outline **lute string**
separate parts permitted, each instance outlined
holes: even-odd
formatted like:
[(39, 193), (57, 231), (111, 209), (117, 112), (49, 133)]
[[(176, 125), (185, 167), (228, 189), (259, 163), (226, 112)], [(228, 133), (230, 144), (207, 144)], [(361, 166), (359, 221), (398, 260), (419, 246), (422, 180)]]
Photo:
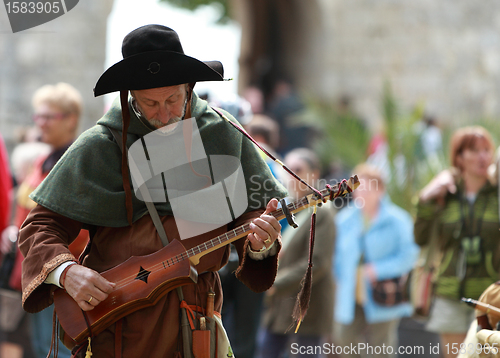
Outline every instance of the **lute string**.
[[(220, 235), (208, 241), (198, 245), (179, 254), (168, 258), (148, 268), (147, 272), (141, 274), (128, 276), (117, 282), (116, 283), (116, 289), (125, 287), (133, 282), (137, 279), (141, 280), (149, 275), (166, 269), (165, 262), (167, 267), (170, 267), (181, 261), (189, 258), (228, 241), (240, 235), (248, 233), (250, 230), (249, 224), (245, 224), (229, 232)], [(286, 205), (292, 211), (296, 211), (304, 206), (311, 204), (306, 196), (297, 201)], [(339, 193), (341, 186), (336, 184), (334, 187), (324, 189), (320, 192), (325, 196), (333, 191), (337, 191), (337, 197), (343, 193)], [(278, 219), (284, 217), (285, 215), (282, 208), (280, 208), (268, 214)], [(170, 259), (172, 262), (168, 262)]]

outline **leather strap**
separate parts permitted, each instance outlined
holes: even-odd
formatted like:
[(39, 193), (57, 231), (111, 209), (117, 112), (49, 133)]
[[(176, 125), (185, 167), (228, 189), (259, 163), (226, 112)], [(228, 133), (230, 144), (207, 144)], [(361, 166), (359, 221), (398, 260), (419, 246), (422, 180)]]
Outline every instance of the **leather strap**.
[[(132, 226), (133, 220), (133, 213), (132, 196), (130, 183), (130, 179), (128, 174), (129, 170), (127, 160), (127, 146), (121, 146), (122, 154), (122, 169), (121, 167), (123, 185), (125, 193), (127, 217), (128, 224)], [(126, 143), (127, 134), (130, 123), (130, 112), (128, 104), (128, 90), (122, 90), (120, 93), (120, 98), (122, 110), (122, 121), (123, 125), (122, 134), (122, 142)]]
[[(153, 203), (148, 189), (146, 185), (139, 186), (139, 190), (143, 198), (151, 217), (160, 238), (164, 246), (168, 245), (170, 241), (167, 236), (164, 228), (156, 208)], [(123, 146), (122, 137), (119, 132), (115, 129), (107, 127), (114, 136), (115, 140), (122, 151), (123, 151)], [(130, 165), (136, 167), (135, 163), (132, 157), (130, 157)]]
[(294, 172), (285, 165), (282, 161), (278, 159), (261, 145), (240, 126), (234, 122), (230, 120), (224, 115), (220, 109), (213, 107), (211, 107), (218, 115), (237, 130), (244, 136), (246, 137), (272, 160), (278, 164), (288, 173), (293, 177), (304, 185), (306, 185), (310, 190), (314, 192), (318, 199), (320, 199), (326, 203), (326, 201), (320, 191), (310, 185), (301, 178)]
[[(145, 185), (139, 187), (139, 189), (149, 212), (156, 229), (165, 247), (170, 241), (167, 236), (164, 228), (157, 211), (152, 201), (149, 191)], [(191, 333), (190, 326), (188, 320), (187, 313), (185, 308), (181, 308), (181, 327), (183, 338), (183, 348), (185, 357), (190, 357), (191, 351), (189, 337)], [(110, 128), (108, 127), (120, 148), (123, 152), (123, 144), (122, 137), (116, 129)], [(184, 301), (184, 295), (183, 297), (182, 287), (177, 287), (176, 291), (180, 302)], [(135, 167), (135, 164), (132, 157), (130, 157), (130, 165)], [(115, 331), (115, 345), (116, 343), (116, 333)], [(121, 341), (121, 333), (120, 335), (120, 343)]]
[(115, 353), (114, 357), (117, 358), (122, 358), (122, 333), (123, 319), (121, 319), (116, 322), (115, 327)]

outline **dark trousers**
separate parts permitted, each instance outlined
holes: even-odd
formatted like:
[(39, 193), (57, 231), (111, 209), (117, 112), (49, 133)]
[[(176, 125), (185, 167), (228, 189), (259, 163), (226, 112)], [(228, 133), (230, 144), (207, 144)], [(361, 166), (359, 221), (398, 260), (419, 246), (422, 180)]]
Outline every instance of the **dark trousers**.
[(254, 358), (257, 333), (260, 321), (263, 297), (263, 293), (255, 293), (237, 279), (233, 273), (221, 274), (221, 279), (223, 290), (224, 300), (222, 312), (222, 317), (235, 357), (240, 358)]

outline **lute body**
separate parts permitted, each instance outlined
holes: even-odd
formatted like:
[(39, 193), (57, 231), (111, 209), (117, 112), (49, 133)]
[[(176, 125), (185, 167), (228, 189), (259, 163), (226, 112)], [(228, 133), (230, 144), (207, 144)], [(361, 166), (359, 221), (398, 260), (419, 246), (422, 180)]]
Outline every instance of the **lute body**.
[(153, 305), (166, 293), (180, 286), (197, 282), (198, 273), (189, 260), (181, 259), (187, 253), (180, 241), (174, 240), (168, 245), (153, 254), (142, 256), (134, 256), (115, 267), (100, 274), (109, 281), (117, 283), (115, 290), (103, 301), (92, 310), (83, 312), (76, 302), (65, 290), (57, 289), (54, 293), (55, 310), (61, 325), (68, 336), (77, 343), (83, 342), (90, 334), (89, 327), (92, 335), (96, 335), (121, 318), (139, 309)]

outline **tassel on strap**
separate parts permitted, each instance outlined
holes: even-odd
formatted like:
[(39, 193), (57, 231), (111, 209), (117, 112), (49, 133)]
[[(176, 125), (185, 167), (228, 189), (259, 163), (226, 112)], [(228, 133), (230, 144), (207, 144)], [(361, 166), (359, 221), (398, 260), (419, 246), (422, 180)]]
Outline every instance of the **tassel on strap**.
[(88, 342), (85, 358), (91, 358), (93, 354), (92, 355), (91, 346), (91, 339), (92, 338), (88, 337)]
[(294, 307), (292, 316), (296, 324), (295, 334), (297, 333), (304, 318), (306, 316), (309, 305), (311, 295), (312, 279), (313, 255), (315, 235), (316, 214), (318, 206), (314, 205), (314, 209), (311, 218), (310, 236), (309, 243), (309, 249), (308, 266), (304, 277), (301, 282), (301, 289), (297, 296), (296, 302)]

